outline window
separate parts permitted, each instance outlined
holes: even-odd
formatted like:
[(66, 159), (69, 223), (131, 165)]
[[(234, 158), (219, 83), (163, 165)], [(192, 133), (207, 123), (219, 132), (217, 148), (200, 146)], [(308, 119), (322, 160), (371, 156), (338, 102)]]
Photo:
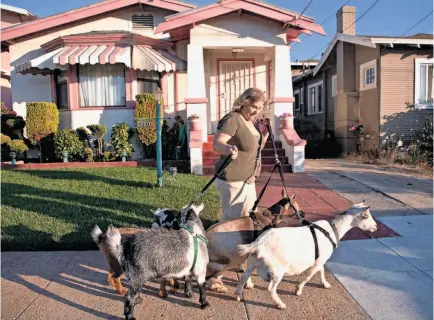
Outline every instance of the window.
[(302, 87), (300, 91), (300, 107), (303, 112), (304, 109), (304, 87)]
[(93, 65), (87, 64), (85, 65), (79, 65), (79, 72), (78, 76), (79, 80), (80, 106), (83, 107), (95, 107), (118, 106), (125, 106), (126, 104), (125, 75), (124, 64), (97, 64)]
[(335, 97), (337, 94), (337, 75), (333, 75), (332, 78), (332, 97)]
[(415, 94), (414, 92), (415, 100), (415, 107), (418, 109), (433, 109), (433, 67), (434, 59), (415, 59)]
[(153, 31), (154, 29), (154, 22), (153, 15), (151, 14), (144, 14), (138, 15), (136, 14), (132, 16), (132, 30), (149, 30)]
[(67, 80), (66, 73), (65, 71), (55, 72), (56, 99), (56, 104), (59, 109), (68, 108), (68, 97)]
[(360, 91), (376, 88), (376, 59), (375, 59), (371, 61), (360, 65)]
[(295, 98), (294, 105), (294, 111), (296, 111), (300, 110), (300, 94), (299, 90), (295, 90), (297, 91), (294, 91), (294, 100)]
[(138, 92), (139, 94), (144, 93), (154, 93), (159, 86), (160, 88), (160, 77), (158, 72), (154, 71), (144, 71), (138, 70), (137, 73), (137, 78)]
[(314, 83), (308, 86), (308, 114), (314, 114), (323, 112), (322, 98), (323, 92), (322, 93), (323, 87), (323, 83), (322, 81)]

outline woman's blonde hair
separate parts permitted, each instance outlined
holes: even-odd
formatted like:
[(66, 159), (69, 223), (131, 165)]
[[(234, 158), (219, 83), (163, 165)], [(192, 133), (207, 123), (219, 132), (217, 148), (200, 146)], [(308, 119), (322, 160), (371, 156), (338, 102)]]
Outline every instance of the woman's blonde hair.
[(240, 111), (240, 109), (244, 106), (254, 104), (258, 102), (259, 101), (263, 101), (264, 103), (264, 109), (267, 104), (267, 101), (265, 92), (257, 88), (249, 88), (243, 92), (235, 101), (233, 105), (233, 111)]

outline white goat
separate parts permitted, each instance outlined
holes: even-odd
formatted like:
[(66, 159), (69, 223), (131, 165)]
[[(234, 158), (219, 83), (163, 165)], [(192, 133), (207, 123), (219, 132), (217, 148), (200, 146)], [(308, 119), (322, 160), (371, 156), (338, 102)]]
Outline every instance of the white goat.
[[(333, 253), (333, 243), (320, 230), (315, 229), (318, 246), (319, 257), (315, 260), (315, 246), (313, 236), (308, 225), (301, 227), (288, 227), (271, 229), (263, 234), (254, 242), (250, 244), (238, 246), (240, 255), (250, 255), (247, 261), (247, 267), (239, 282), (236, 292), (238, 302), (240, 301), (245, 283), (257, 267), (259, 276), (269, 282), (268, 290), (278, 308), (282, 309), (286, 307), (277, 294), (277, 288), (284, 275), (295, 275), (300, 274), (311, 267), (309, 274), (298, 286), (296, 294), (301, 296), (304, 285), (320, 270), (322, 283), (325, 288), (331, 288), (330, 284), (326, 281), (324, 273), (324, 265)], [(347, 211), (330, 222), (323, 219), (314, 223), (327, 231), (333, 242), (337, 245), (340, 239), (353, 227), (357, 227), (365, 231), (373, 232), (377, 230), (377, 225), (369, 211), (369, 207), (362, 202), (354, 205)], [(333, 224), (337, 233), (332, 229)], [(337, 240), (335, 234), (339, 235)]]

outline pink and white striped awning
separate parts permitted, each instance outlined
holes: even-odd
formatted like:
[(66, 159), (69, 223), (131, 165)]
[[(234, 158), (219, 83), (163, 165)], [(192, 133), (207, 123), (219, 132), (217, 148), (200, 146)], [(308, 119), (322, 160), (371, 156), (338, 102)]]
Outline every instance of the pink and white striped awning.
[[(124, 63), (127, 67), (135, 69), (161, 72), (165, 71), (167, 72), (186, 69), (186, 63), (174, 55), (163, 49), (154, 49), (148, 46), (138, 45), (127, 46), (105, 45), (74, 45), (70, 46), (66, 46), (44, 54), (22, 64), (15, 66), (15, 72), (23, 74), (31, 73), (34, 74), (46, 74), (55, 69), (65, 69), (66, 65), (83, 64), (109, 64)], [(131, 49), (133, 53), (131, 56)]]

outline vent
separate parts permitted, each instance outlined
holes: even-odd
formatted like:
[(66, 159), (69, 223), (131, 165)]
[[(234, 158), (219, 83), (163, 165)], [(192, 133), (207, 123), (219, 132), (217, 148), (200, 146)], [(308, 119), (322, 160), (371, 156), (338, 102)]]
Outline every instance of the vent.
[(141, 15), (134, 15), (132, 16), (133, 30), (153, 30), (154, 26), (153, 15), (149, 14), (145, 15), (143, 14)]

